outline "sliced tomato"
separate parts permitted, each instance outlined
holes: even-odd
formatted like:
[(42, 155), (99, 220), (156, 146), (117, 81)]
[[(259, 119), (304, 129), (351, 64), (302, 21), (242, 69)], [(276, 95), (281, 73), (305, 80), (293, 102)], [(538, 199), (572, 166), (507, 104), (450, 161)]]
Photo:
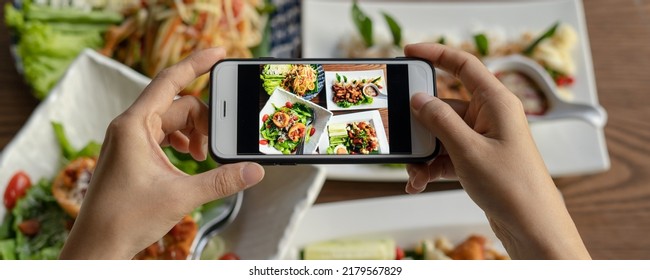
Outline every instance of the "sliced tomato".
[(259, 140), (259, 144), (262, 145), (266, 145), (268, 144), (268, 140), (264, 139), (260, 139), (262, 140)]
[(268, 120), (269, 116), (268, 114), (264, 114), (262, 118), (262, 121), (265, 122)]
[(18, 225), (18, 230), (19, 228), (20, 232), (27, 236), (32, 237), (36, 235), (40, 230), (40, 222), (36, 219), (30, 219), (22, 222)]
[(291, 102), (287, 101), (285, 105), (287, 108), (292, 108), (293, 106), (293, 104)]
[(313, 136), (316, 130), (315, 131), (315, 127), (311, 127), (309, 134), (309, 136)]
[(4, 194), (4, 203), (5, 207), (9, 210), (13, 209), (18, 199), (22, 198), (31, 185), (31, 181), (28, 175), (24, 171), (19, 171), (13, 175), (8, 184)]

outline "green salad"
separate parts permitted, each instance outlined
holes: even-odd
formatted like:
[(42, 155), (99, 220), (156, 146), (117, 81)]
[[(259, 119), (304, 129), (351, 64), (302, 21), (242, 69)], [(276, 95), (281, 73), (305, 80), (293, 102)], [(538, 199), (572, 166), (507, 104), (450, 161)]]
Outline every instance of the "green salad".
[[(24, 172), (17, 172), (14, 177), (23, 177), (21, 189), (25, 193), (21, 196), (13, 198), (11, 205), (7, 205), (7, 193), (5, 193), (5, 205), (7, 211), (0, 225), (0, 260), (8, 260), (17, 259), (21, 260), (56, 259), (75, 220), (65, 212), (55, 199), (52, 190), (52, 180), (44, 178), (33, 184)], [(100, 144), (92, 141), (80, 149), (75, 149), (69, 142), (65, 134), (63, 126), (58, 123), (52, 123), (53, 128), (61, 150), (61, 167), (65, 166), (73, 160), (83, 157), (97, 157), (101, 148)], [(180, 153), (170, 148), (163, 148), (171, 163), (181, 170), (188, 174), (197, 174), (214, 168), (218, 165), (211, 159), (201, 162), (194, 161), (190, 155)], [(219, 205), (220, 201), (215, 201), (195, 209), (192, 215), (197, 224), (203, 212)], [(17, 188), (13, 177), (6, 189)]]
[(273, 104), (274, 112), (270, 115), (265, 113), (262, 117), (263, 124), (260, 129), (260, 133), (264, 139), (260, 140), (260, 145), (267, 145), (276, 149), (284, 154), (291, 154), (295, 152), (298, 145), (303, 137), (305, 138), (305, 143), (309, 143), (310, 137), (315, 133), (315, 128), (310, 125), (313, 120), (313, 110), (302, 103), (296, 103), (286, 102), (285, 106), (277, 107)]

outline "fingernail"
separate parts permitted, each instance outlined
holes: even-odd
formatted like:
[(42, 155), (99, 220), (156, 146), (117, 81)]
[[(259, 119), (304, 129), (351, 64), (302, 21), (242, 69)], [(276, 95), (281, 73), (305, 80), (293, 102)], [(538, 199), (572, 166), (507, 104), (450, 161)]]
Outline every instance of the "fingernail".
[(206, 139), (204, 139), (201, 147), (202, 151), (202, 153), (204, 156), (204, 160), (206, 160), (208, 156), (208, 144)]
[(411, 104), (412, 108), (416, 111), (418, 111), (427, 103), (434, 99), (434, 97), (424, 93), (418, 93), (411, 98)]
[(242, 179), (246, 185), (247, 186), (251, 186), (261, 181), (264, 176), (265, 171), (264, 170), (260, 165), (253, 163), (247, 163), (241, 170), (241, 175)]

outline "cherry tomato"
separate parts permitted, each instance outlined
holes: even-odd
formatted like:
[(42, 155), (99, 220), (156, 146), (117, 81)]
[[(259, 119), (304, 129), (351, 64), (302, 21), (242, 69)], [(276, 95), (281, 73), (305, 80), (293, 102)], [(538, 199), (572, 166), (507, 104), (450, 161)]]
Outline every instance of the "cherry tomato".
[(400, 247), (396, 247), (396, 258), (394, 259), (399, 260), (400, 260), (404, 258), (405, 257), (405, 253), (403, 249)]
[(263, 116), (262, 121), (265, 122), (268, 120), (269, 116), (270, 115), (266, 114), (264, 115)]
[(263, 145), (267, 145), (268, 144), (268, 140), (264, 139), (260, 140), (259, 139), (259, 144)]
[(227, 252), (229, 253), (226, 253), (219, 258), (219, 260), (240, 260), (241, 258), (239, 256), (232, 252)]
[(311, 127), (309, 134), (309, 136), (313, 136), (315, 132), (315, 128), (313, 127)]
[(293, 104), (291, 102), (287, 101), (285, 105), (287, 108), (292, 108), (293, 106)]
[(5, 207), (9, 210), (13, 209), (18, 199), (22, 198), (31, 185), (30, 177), (23, 171), (19, 171), (11, 178), (8, 184), (4, 194), (4, 203)]

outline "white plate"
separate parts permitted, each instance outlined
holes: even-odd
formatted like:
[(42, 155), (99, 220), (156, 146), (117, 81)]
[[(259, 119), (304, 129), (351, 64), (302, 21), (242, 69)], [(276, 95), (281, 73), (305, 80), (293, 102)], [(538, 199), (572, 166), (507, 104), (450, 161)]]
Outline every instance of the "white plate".
[[(582, 3), (580, 0), (529, 0), (515, 1), (499, 0), (482, 2), (465, 0), (452, 2), (429, 2), (365, 1), (360, 3), (361, 7), (373, 20), (378, 37), (387, 37), (389, 33), (379, 11), (387, 11), (401, 24), (406, 40), (414, 42), (442, 34), (462, 40), (471, 39), (472, 32), (493, 30), (512, 37), (518, 36), (526, 31), (541, 32), (557, 21), (571, 25), (578, 34), (578, 43), (573, 53), (576, 65), (576, 82), (572, 89), (575, 103), (598, 105), (598, 99), (594, 77), (592, 61)], [(534, 123), (530, 125), (533, 136), (552, 176), (562, 176), (600, 172), (609, 169), (610, 163), (602, 127), (595, 127), (582, 121), (566, 119)], [(303, 57), (332, 57), (336, 55), (340, 39), (356, 32), (350, 16), (351, 3), (346, 1), (306, 0), (303, 5)], [(356, 170), (364, 173), (355, 173), (355, 179), (365, 178), (369, 181), (379, 180), (376, 172), (381, 169), (374, 167), (360, 166)], [(327, 171), (329, 179), (334, 174), (345, 174), (344, 166), (329, 166)], [(406, 176), (399, 175), (390, 181), (404, 181)], [(331, 18), (342, 18), (332, 22)]]
[[(23, 127), (5, 148), (0, 159), (0, 193), (4, 193), (8, 181), (15, 172), (21, 170), (25, 171), (34, 182), (42, 178), (52, 179), (60, 168), (60, 149), (51, 126), (50, 121), (61, 122), (73, 147), (81, 148), (91, 140), (102, 143), (106, 129), (111, 120), (131, 105), (150, 80), (125, 66), (93, 51), (86, 50), (73, 62), (60, 82), (50, 93), (47, 99), (40, 103)], [(0, 217), (4, 217), (6, 209), (0, 206)]]
[(399, 196), (332, 203), (318, 204), (308, 210), (290, 243), (285, 259), (298, 259), (300, 250), (306, 245), (316, 242), (340, 238), (373, 237), (393, 237), (398, 245), (404, 248), (413, 248), (417, 242), (423, 239), (430, 239), (437, 236), (446, 236), (452, 243), (457, 244), (472, 234), (479, 234), (485, 236), (499, 252), (505, 253), (503, 247), (492, 231), (483, 211), (461, 190), (449, 191)]
[[(375, 128), (379, 144), (378, 153), (381, 154), (386, 154), (390, 153), (389, 145), (379, 111), (375, 110), (338, 115), (332, 117), (327, 125), (344, 123), (346, 124), (363, 121), (368, 122), (371, 126)], [(322, 154), (327, 154), (327, 149), (330, 145), (329, 138), (329, 133), (326, 132), (321, 139), (319, 146), (319, 152)]]
[[(357, 110), (387, 108), (388, 103), (386, 96), (388, 93), (385, 84), (386, 78), (382, 69), (375, 70), (355, 71), (325, 71), (325, 84), (326, 90), (327, 108), (332, 111)], [(332, 87), (333, 83), (336, 79), (336, 73), (347, 77), (348, 81), (373, 78), (380, 76), (381, 78), (383, 88), (379, 90), (383, 93), (373, 98), (373, 102), (369, 104), (354, 105), (347, 108), (339, 107), (333, 100), (333, 94)]]
[[(332, 112), (312, 102), (303, 99), (278, 87), (277, 87), (259, 114), (259, 128), (261, 129), (264, 124), (262, 119), (265, 114), (272, 116), (275, 112), (274, 106), (279, 108), (285, 106), (286, 102), (297, 103), (302, 103), (313, 109), (316, 114), (316, 120), (311, 125), (315, 128), (315, 132), (305, 144), (304, 148), (305, 154), (313, 154), (318, 146), (318, 141), (325, 131), (327, 123), (332, 116)], [(258, 144), (260, 152), (267, 154), (281, 154), (281, 152), (274, 148), (267, 145)], [(260, 132), (259, 137), (260, 141), (264, 139)]]
[[(61, 81), (31, 115), (26, 124), (6, 147), (0, 157), (0, 194), (3, 194), (9, 180), (16, 171), (24, 170), (34, 182), (41, 178), (52, 179), (60, 169), (60, 149), (51, 126), (50, 121), (57, 121), (63, 124), (72, 146), (81, 147), (91, 140), (102, 143), (107, 126), (111, 120), (121, 113), (133, 103), (150, 80), (124, 65), (90, 50), (86, 50), (74, 61)], [(293, 235), (294, 229), (317, 196), (325, 179), (325, 172), (318, 167), (308, 166), (298, 167), (267, 167), (266, 176), (259, 186), (247, 190), (239, 214), (233, 223), (231, 231), (246, 230), (236, 238), (229, 238), (227, 245), (239, 250), (248, 258), (277, 258), (286, 251), (289, 237)], [(0, 206), (0, 220), (6, 213), (5, 206)]]

